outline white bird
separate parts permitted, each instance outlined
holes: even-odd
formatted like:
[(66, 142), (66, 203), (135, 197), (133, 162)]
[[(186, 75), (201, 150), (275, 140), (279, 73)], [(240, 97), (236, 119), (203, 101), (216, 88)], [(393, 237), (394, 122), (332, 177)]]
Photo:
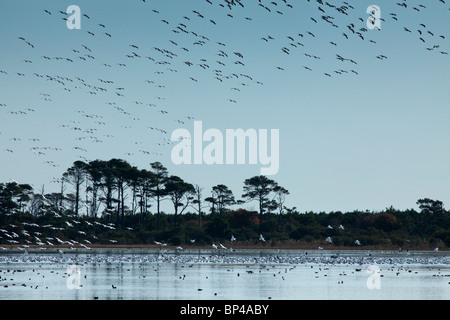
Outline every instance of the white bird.
[(231, 235), (231, 241), (236, 241), (236, 237), (235, 239), (234, 235)]
[(327, 228), (328, 229), (332, 229), (334, 228), (330, 226), (332, 225), (328, 225)]
[(436, 252), (440, 251), (439, 250), (439, 248), (437, 247), (433, 250)]
[(183, 248), (179, 246), (177, 246), (176, 249), (178, 250), (182, 250)]
[(259, 239), (261, 241), (265, 242), (266, 241), (263, 236), (264, 235), (260, 234)]
[(326, 240), (328, 243), (332, 243), (331, 237), (327, 237)]
[(323, 248), (319, 246), (318, 249), (319, 250), (323, 250)]
[(191, 242), (189, 243), (193, 244), (197, 241), (194, 239), (189, 241)]
[(225, 246), (220, 243), (219, 244), (222, 249), (227, 249)]
[(355, 244), (359, 246), (360, 245), (361, 245), (360, 241), (358, 239), (357, 241), (356, 239)]
[(343, 226), (344, 225), (339, 225), (339, 229), (341, 230), (345, 230)]
[(212, 248), (217, 249), (218, 249), (217, 244), (216, 246), (213, 242), (212, 247)]
[(3, 231), (7, 237), (12, 238), (14, 238), (12, 236), (8, 234), (6, 230), (0, 230), (1, 231)]
[(64, 244), (64, 241), (63, 241), (57, 237), (54, 238), (59, 242), (59, 243)]

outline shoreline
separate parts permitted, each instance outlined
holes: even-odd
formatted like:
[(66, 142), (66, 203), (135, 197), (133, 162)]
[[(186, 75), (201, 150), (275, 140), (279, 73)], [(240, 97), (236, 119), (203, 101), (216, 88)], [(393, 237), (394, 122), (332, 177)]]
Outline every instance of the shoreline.
[(153, 251), (176, 252), (180, 253), (185, 252), (201, 252), (201, 251), (213, 253), (240, 252), (252, 251), (269, 252), (286, 252), (297, 251), (320, 252), (335, 252), (339, 253), (350, 252), (360, 253), (377, 252), (405, 254), (409, 251), (411, 253), (430, 253), (439, 254), (440, 252), (449, 253), (448, 248), (439, 249), (439, 252), (429, 248), (419, 247), (413, 248), (383, 247), (375, 246), (353, 247), (326, 245), (318, 249), (319, 246), (303, 245), (289, 245), (285, 246), (281, 245), (274, 246), (268, 245), (252, 245), (238, 244), (234, 246), (225, 245), (226, 248), (215, 249), (211, 246), (203, 245), (198, 245), (176, 246), (172, 245), (162, 246), (154, 244), (131, 245), (123, 244), (92, 244), (88, 246), (72, 245), (74, 246), (60, 245), (49, 246), (29, 245), (19, 245), (0, 245), (0, 253), (13, 251), (22, 252), (26, 251), (29, 252), (59, 252), (60, 250), (66, 253), (72, 252), (77, 253), (83, 252), (108, 251)]
[(315, 249), (290, 249), (260, 248), (218, 249), (195, 246), (185, 249), (155, 246), (98, 245), (93, 248), (74, 247), (46, 248), (18, 247), (0, 250), (0, 264), (17, 262), (28, 263), (65, 263), (75, 264), (112, 262), (117, 263), (145, 263), (206, 264), (243, 264), (248, 265), (285, 264), (289, 265), (308, 264), (349, 265), (410, 265), (414, 264), (425, 265), (450, 265), (450, 251), (418, 250), (413, 251), (385, 250), (376, 250), (358, 249), (360, 250), (330, 248), (321, 250)]

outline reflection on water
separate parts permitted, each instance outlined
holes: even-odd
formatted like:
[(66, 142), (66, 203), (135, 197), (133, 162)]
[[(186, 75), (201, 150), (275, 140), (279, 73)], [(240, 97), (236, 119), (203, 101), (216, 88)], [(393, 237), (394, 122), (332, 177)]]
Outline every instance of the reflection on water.
[[(6, 253), (0, 254), (0, 299), (128, 299), (192, 300), (213, 299), (229, 300), (304, 299), (450, 299), (450, 266), (447, 256), (441, 255), (439, 259), (416, 255), (417, 260), (397, 260), (395, 255), (373, 257), (369, 260), (355, 254), (330, 258), (324, 255), (314, 261), (314, 254), (307, 255), (303, 252), (278, 252), (272, 254), (253, 252), (236, 253), (226, 258), (205, 253), (193, 255), (173, 255), (169, 258), (157, 252), (145, 253), (137, 252), (102, 253), (64, 255), (32, 253), (25, 255)], [(377, 265), (379, 272), (369, 272), (368, 265)]]

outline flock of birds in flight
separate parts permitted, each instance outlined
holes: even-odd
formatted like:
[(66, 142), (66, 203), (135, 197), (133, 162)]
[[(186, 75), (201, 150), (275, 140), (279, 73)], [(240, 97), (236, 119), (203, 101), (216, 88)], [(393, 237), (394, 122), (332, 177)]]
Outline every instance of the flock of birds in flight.
[[(4, 239), (9, 244), (15, 244), (24, 243), (17, 249), (26, 251), (33, 245), (37, 245), (42, 250), (56, 246), (59, 247), (58, 252), (64, 254), (64, 247), (70, 250), (82, 249), (91, 250), (91, 244), (100, 241), (95, 235), (95, 228), (100, 228), (105, 231), (117, 229), (113, 223), (102, 223), (97, 221), (91, 222), (84, 220), (80, 221), (73, 217), (71, 218), (62, 220), (56, 224), (41, 225), (34, 223), (21, 222), (22, 226), (10, 224), (5, 228), (0, 228), (0, 239)], [(50, 230), (56, 231), (76, 230), (77, 236), (77, 240), (71, 239), (62, 240), (56, 236), (48, 237), (44, 237), (42, 233), (46, 233)], [(216, 250), (226, 250), (233, 251), (234, 249), (221, 243), (218, 245), (212, 243), (210, 248)], [(158, 241), (154, 241), (155, 246), (161, 248), (168, 247), (167, 243)], [(231, 245), (237, 241), (236, 236), (230, 235), (229, 244)], [(266, 239), (260, 233), (258, 241), (265, 244)], [(115, 244), (119, 242), (114, 239), (107, 239), (107, 244)], [(334, 243), (329, 235), (325, 240), (325, 243), (330, 244)], [(341, 224), (337, 227), (340, 232), (345, 232), (345, 227)], [(363, 244), (357, 239), (353, 242), (357, 247)], [(196, 246), (196, 240), (191, 238), (190, 245)], [(174, 250), (183, 250), (182, 246), (176, 246)], [(333, 226), (327, 225), (326, 230), (333, 230)], [(320, 246), (316, 250), (322, 251), (324, 247)], [(0, 250), (7, 250), (4, 246), (0, 246)], [(126, 227), (127, 230), (133, 231), (132, 227)], [(55, 213), (55, 217), (61, 218), (63, 217)], [(439, 251), (438, 246), (433, 251)]]
[[(53, 48), (46, 52), (46, 48), (34, 41), (33, 36), (17, 35), (16, 39), (23, 44), (16, 56), (21, 62), (1, 61), (0, 66), (0, 81), (36, 81), (49, 90), (39, 93), (34, 106), (20, 107), (21, 101), (7, 103), (0, 100), (0, 112), (3, 124), (10, 121), (20, 123), (22, 117), (34, 117), (41, 112), (42, 106), (55, 104), (61, 93), (83, 100), (91, 98), (93, 102), (103, 101), (105, 109), (94, 108), (100, 112), (89, 112), (74, 106), (67, 111), (66, 122), (56, 124), (54, 135), (68, 137), (64, 146), (53, 146), (38, 135), (31, 137), (16, 136), (17, 132), (6, 132), (4, 128), (0, 128), (0, 135), (2, 158), (8, 154), (13, 157), (17, 149), (26, 148), (44, 164), (54, 167), (61, 166), (52, 159), (54, 152), (66, 152), (70, 149), (79, 159), (88, 161), (89, 153), (98, 144), (109, 142), (116, 149), (115, 139), (118, 131), (130, 129), (138, 125), (145, 128), (151, 140), (138, 141), (132, 135), (129, 146), (124, 146), (124, 155), (132, 158), (146, 156), (154, 158), (162, 156), (164, 147), (170, 145), (170, 127), (184, 125), (195, 118), (193, 114), (181, 115), (171, 109), (168, 79), (174, 76), (193, 85), (217, 83), (224, 91), (224, 101), (233, 105), (238, 103), (240, 92), (251, 86), (264, 87), (264, 81), (249, 73), (246, 65), (253, 60), (246, 52), (246, 48), (237, 48), (221, 39), (216, 39), (215, 30), (222, 27), (220, 22), (226, 19), (233, 23), (253, 23), (262, 18), (270, 25), (270, 17), (286, 17), (290, 11), (308, 6), (315, 14), (303, 18), (308, 20), (303, 30), (288, 30), (287, 34), (271, 33), (270, 28), (261, 31), (256, 38), (269, 49), (278, 48), (279, 56), (271, 57), (276, 65), (268, 65), (275, 72), (282, 72), (293, 67), (280, 64), (288, 57), (301, 57), (302, 64), (295, 66), (303, 76), (308, 76), (308, 72), (320, 72), (326, 78), (348, 75), (359, 76), (358, 59), (336, 52), (332, 63), (323, 63), (325, 57), (314, 52), (316, 43), (323, 43), (323, 30), (327, 27), (337, 33), (339, 37), (325, 40), (330, 50), (344, 48), (349, 41), (362, 41), (366, 45), (373, 46), (374, 52), (378, 42), (371, 38), (377, 31), (369, 31), (366, 24), (367, 16), (348, 1), (305, 0), (300, 2), (289, 2), (285, 0), (255, 0), (256, 4), (237, 0), (205, 1), (196, 3), (197, 8), (176, 17), (168, 18), (148, 0), (140, 0), (128, 5), (138, 5), (140, 10), (146, 10), (159, 22), (161, 31), (173, 35), (166, 42), (148, 49), (146, 43), (132, 43), (114, 34), (107, 25), (89, 13), (83, 12), (83, 28), (79, 31), (85, 34), (83, 43), (72, 46), (70, 54), (56, 55)], [(448, 55), (445, 47), (448, 35), (429, 28), (425, 22), (418, 20), (417, 25), (400, 25), (404, 16), (428, 10), (426, 4), (404, 0), (395, 4), (395, 12), (384, 13), (381, 20), (399, 24), (404, 34), (410, 34), (428, 51)], [(148, 79), (133, 78), (137, 83), (122, 83), (121, 78), (97, 78), (95, 71), (76, 76), (62, 72), (68, 64), (75, 70), (89, 70), (100, 67), (126, 74), (129, 67), (149, 68)], [(69, 15), (64, 10), (43, 8), (41, 14), (43, 19), (67, 20)], [(110, 54), (106, 55), (100, 45), (109, 40), (126, 52), (111, 60)], [(134, 85), (145, 86), (150, 90), (141, 99), (130, 92)], [(111, 114), (121, 115), (120, 129), (109, 121)], [(385, 54), (376, 54), (373, 58), (382, 61), (389, 59)], [(445, 0), (434, 0), (441, 4), (443, 10), (450, 10)], [(329, 68), (334, 62), (339, 66), (333, 70), (323, 70), (325, 64)], [(251, 17), (257, 7), (265, 13)], [(31, 66), (37, 65), (46, 67), (39, 72)], [(210, 11), (219, 16), (210, 16)], [(125, 150), (130, 146), (135, 146), (130, 150)]]
[[(17, 249), (26, 251), (31, 246), (37, 245), (42, 250), (57, 246), (60, 254), (64, 253), (63, 247), (71, 250), (82, 249), (91, 250), (91, 244), (99, 242), (99, 238), (95, 234), (99, 228), (103, 231), (116, 230), (114, 223), (103, 223), (96, 221), (90, 222), (86, 220), (79, 221), (76, 217), (67, 218), (55, 213), (55, 217), (62, 220), (52, 224), (40, 225), (36, 223), (21, 222), (21, 226), (14, 224), (10, 224), (0, 229), (0, 239), (3, 239), (7, 243), (14, 245), (24, 243)], [(44, 236), (44, 233), (63, 231), (71, 231), (76, 230), (76, 237), (73, 232), (71, 239), (62, 240), (57, 236)], [(221, 243), (218, 244), (212, 243), (210, 248), (216, 250), (226, 250), (233, 251), (234, 249)], [(169, 244), (159, 241), (154, 241), (155, 246), (161, 248), (166, 248)], [(238, 239), (232, 234), (229, 240), (230, 245), (234, 244)], [(113, 238), (104, 240), (109, 244), (115, 244), (119, 242)], [(264, 236), (260, 233), (258, 241), (262, 243), (266, 243)], [(324, 240), (328, 244), (333, 244), (332, 240), (329, 236)], [(337, 227), (340, 231), (345, 232), (345, 227), (341, 224)], [(196, 246), (196, 240), (191, 238), (190, 245)], [(355, 240), (355, 245), (360, 246), (361, 244), (360, 240)], [(182, 246), (176, 246), (175, 250), (183, 250)], [(328, 225), (326, 230), (333, 230), (332, 226)], [(126, 227), (127, 230), (134, 231), (132, 227)], [(0, 250), (7, 250), (4, 246), (0, 246)], [(323, 247), (319, 246), (318, 251), (323, 250)]]

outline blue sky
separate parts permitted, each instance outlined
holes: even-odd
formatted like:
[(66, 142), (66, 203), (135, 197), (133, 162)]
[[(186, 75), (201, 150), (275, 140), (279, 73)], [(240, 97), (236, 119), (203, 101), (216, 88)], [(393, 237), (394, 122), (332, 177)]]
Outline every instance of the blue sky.
[[(229, 186), (237, 197), (241, 196), (243, 180), (259, 173), (260, 165), (172, 165), (170, 157), (172, 145), (166, 144), (171, 132), (179, 127), (193, 131), (193, 119), (202, 121), (204, 129), (280, 129), (280, 171), (273, 178), (290, 191), (287, 205), (297, 207), (300, 211), (381, 210), (392, 205), (400, 209), (416, 207), (416, 199), (428, 197), (448, 203), (450, 195), (449, 101), (450, 59), (449, 5), (438, 1), (405, 1), (407, 9), (391, 1), (350, 1), (344, 15), (330, 6), (313, 1), (290, 1), (292, 9), (282, 1), (261, 1), (271, 12), (260, 6), (258, 1), (245, 1), (245, 7), (235, 6), (231, 9), (219, 6), (225, 1), (137, 1), (9, 1), (1, 1), (0, 38), (2, 42), (0, 72), (0, 181), (31, 182), (37, 191), (44, 184), (46, 192), (58, 191), (59, 185), (50, 181), (59, 177), (76, 160), (122, 158), (141, 168), (148, 168), (150, 162), (160, 161), (173, 173), (205, 188), (206, 194), (213, 185), (221, 183)], [(68, 30), (62, 14), (72, 4), (78, 5), (82, 13), (81, 30)], [(383, 19), (380, 30), (366, 30), (367, 6), (378, 4)], [(341, 1), (327, 1), (338, 8), (346, 4)], [(337, 28), (320, 18), (327, 15)], [(363, 36), (364, 40), (350, 30), (349, 26)], [(282, 48), (289, 48), (289, 54), (283, 53)], [(338, 61), (337, 54), (347, 60)], [(165, 130), (165, 134), (149, 127)]]

